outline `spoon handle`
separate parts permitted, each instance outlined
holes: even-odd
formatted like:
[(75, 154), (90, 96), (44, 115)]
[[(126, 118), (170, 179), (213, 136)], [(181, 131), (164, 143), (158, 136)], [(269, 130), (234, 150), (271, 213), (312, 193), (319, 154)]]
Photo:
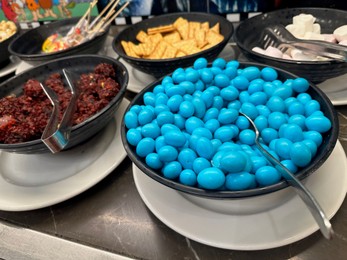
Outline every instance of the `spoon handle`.
[(259, 141), (259, 131), (252, 119), (247, 115), (239, 110), (239, 113), (245, 117), (249, 121), (253, 128), (256, 134), (255, 139), (255, 143), (261, 152), (270, 162), (282, 175), (290, 185), (294, 188), (297, 193), (307, 206), (319, 227), (323, 235), (327, 239), (331, 239), (334, 233), (332, 226), (329, 220), (322, 209), (319, 204), (314, 197), (310, 192), (291, 171), (290, 171), (279, 161), (265, 149)]
[(257, 139), (256, 144), (259, 149), (265, 157), (269, 160), (288, 182), (296, 191), (297, 193), (307, 206), (318, 225), (321, 231), (325, 238), (331, 239), (334, 233), (332, 226), (329, 220), (322, 209), (319, 204), (314, 197), (310, 192), (296, 177), (293, 173), (292, 173), (285, 167), (265, 149), (264, 149)]

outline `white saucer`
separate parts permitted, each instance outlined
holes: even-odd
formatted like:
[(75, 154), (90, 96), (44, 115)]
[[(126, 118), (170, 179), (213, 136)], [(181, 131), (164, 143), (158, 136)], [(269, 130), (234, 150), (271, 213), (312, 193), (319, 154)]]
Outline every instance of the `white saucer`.
[(2, 68), (0, 68), (0, 78), (5, 76), (15, 71), (20, 62), (21, 62), (19, 58), (15, 56), (10, 56), (10, 62), (9, 64)]
[(126, 156), (126, 152), (123, 147), (120, 134), (122, 117), (129, 103), (129, 101), (124, 98), (113, 119), (107, 127), (96, 136), (89, 141), (75, 148), (61, 153), (53, 154), (38, 154), (28, 155), (0, 152), (0, 210), (11, 211), (21, 211), (38, 209), (58, 203), (73, 197), (88, 189), (100, 181), (113, 171), (123, 160)]
[(129, 80), (127, 88), (127, 90), (137, 93), (141, 92), (144, 88), (157, 79), (151, 75), (148, 74), (140, 71), (136, 69), (128, 63), (121, 58), (120, 57), (120, 62), (127, 68), (129, 75)]
[(20, 62), (15, 70), (15, 75), (17, 75), (33, 67), (34, 67), (34, 66), (24, 61), (20, 61)]
[[(146, 175), (133, 164), (133, 173), (136, 186), (142, 199), (147, 206), (163, 223), (180, 234), (198, 242), (215, 247), (234, 250), (258, 250), (274, 248), (293, 243), (306, 237), (318, 230), (318, 226), (305, 205), (297, 195), (283, 204), (267, 211), (249, 215), (237, 215), (217, 213), (201, 207), (184, 198), (180, 193), (157, 182)], [(310, 190), (322, 207), (329, 219), (333, 217), (341, 205), (345, 197), (347, 189), (347, 161), (342, 145), (338, 142), (332, 154), (319, 170), (307, 178), (305, 185)]]
[(343, 105), (347, 105), (347, 89), (346, 84), (347, 78), (347, 74), (343, 75), (329, 79), (317, 85), (328, 97), (335, 106)]

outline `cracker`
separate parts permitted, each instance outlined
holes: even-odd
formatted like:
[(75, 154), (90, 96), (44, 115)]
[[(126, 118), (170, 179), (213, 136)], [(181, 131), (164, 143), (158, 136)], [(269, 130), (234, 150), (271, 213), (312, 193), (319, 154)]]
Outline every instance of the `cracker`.
[(197, 46), (193, 44), (186, 43), (181, 45), (180, 44), (179, 50), (180, 50), (187, 54), (188, 55), (196, 53), (201, 51)]
[(183, 57), (187, 55), (187, 54), (179, 50), (179, 52), (178, 50), (175, 57), (177, 58), (180, 57)]
[(220, 34), (220, 25), (221, 24), (217, 23), (212, 27), (211, 26), (210, 30), (216, 32), (218, 34)]
[(206, 39), (208, 42), (209, 43), (215, 45), (221, 42), (222, 40), (223, 42), (224, 36), (215, 32), (216, 31), (209, 30), (206, 35)]
[(148, 36), (147, 33), (142, 30), (141, 31), (140, 30), (136, 36), (136, 38), (139, 42), (143, 43), (147, 41), (148, 40)]
[(156, 47), (158, 43), (159, 42), (154, 42), (150, 40), (149, 40), (141, 45), (143, 45), (143, 48), (144, 56), (148, 56), (153, 52)]
[(173, 31), (175, 32), (172, 32), (163, 36), (164, 40), (169, 43), (174, 43), (180, 41), (181, 39), (180, 35), (178, 31)]
[(129, 42), (123, 41), (121, 41), (121, 44), (125, 52), (128, 56), (134, 57), (138, 57), (134, 51), (129, 45)]
[(189, 21), (189, 29), (188, 38), (194, 38), (195, 36), (195, 34), (196, 30), (200, 29), (200, 24), (199, 22), (195, 22), (191, 21), (190, 23)]
[(154, 34), (149, 36), (149, 41), (153, 42), (155, 44), (159, 42), (163, 39), (163, 36), (159, 33)]
[(167, 43), (164, 41), (160, 41), (157, 45), (153, 52), (147, 57), (150, 59), (160, 59), (163, 55), (167, 47), (168, 43)]
[(135, 45), (134, 43), (130, 42), (128, 44), (130, 48), (134, 51), (137, 56), (143, 56), (145, 52), (145, 50), (143, 48), (143, 44), (141, 44)]
[(186, 39), (188, 40), (184, 40), (174, 43), (173, 42), (173, 46), (179, 49), (181, 49), (181, 46), (190, 45), (194, 46), (195, 48), (197, 45), (197, 43), (195, 39)]
[(174, 26), (180, 34), (182, 39), (184, 40), (188, 39), (189, 33), (189, 24), (188, 20), (185, 19), (181, 17), (180, 17), (174, 22)]
[(147, 29), (148, 36), (149, 35), (150, 35), (158, 33), (164, 33), (171, 32), (176, 29), (175, 28), (173, 24), (168, 24), (170, 25), (158, 26), (159, 27), (154, 27)]
[(206, 33), (209, 29), (209, 22), (204, 22), (202, 23), (201, 24), (201, 29), (203, 29)]
[(178, 17), (180, 18), (177, 18), (173, 24), (176, 29), (182, 25), (183, 24), (187, 23), (188, 21), (188, 20), (182, 17)]
[(202, 52), (204, 50), (206, 50), (214, 46), (216, 44), (211, 44), (209, 43), (207, 44), (201, 48)]
[(170, 44), (168, 44), (161, 58), (164, 59), (175, 58), (176, 56), (177, 51), (178, 53), (178, 49), (174, 47)]
[(208, 43), (206, 39), (206, 33), (204, 29), (200, 28), (195, 31), (194, 39), (195, 38), (197, 42), (197, 46), (200, 48), (201, 48)]

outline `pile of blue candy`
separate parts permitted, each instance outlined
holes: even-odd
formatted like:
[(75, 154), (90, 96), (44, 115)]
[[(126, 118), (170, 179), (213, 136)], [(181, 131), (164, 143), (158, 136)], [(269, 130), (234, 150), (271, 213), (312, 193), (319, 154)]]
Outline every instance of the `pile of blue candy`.
[(226, 61), (220, 58), (213, 61), (212, 66), (208, 66), (207, 60), (199, 57), (191, 68), (175, 70), (171, 76), (164, 77), (159, 85), (154, 87), (152, 92), (146, 92), (143, 96), (143, 105), (133, 105), (123, 117), (127, 129), (126, 136), (128, 143), (133, 146), (138, 156), (145, 159), (146, 164), (166, 178), (178, 181), (182, 184), (212, 190), (243, 190), (272, 185), (282, 180), (281, 175), (262, 155), (255, 145), (255, 132), (250, 129), (250, 122), (238, 112), (243, 112), (253, 120), (260, 132), (262, 145), (286, 167), (294, 173), (311, 162), (323, 140), (323, 134), (331, 129), (331, 122), (320, 109), (320, 104), (307, 93), (310, 84), (303, 78), (279, 80), (277, 71), (269, 67), (259, 68), (255, 66), (240, 68), (238, 61)]

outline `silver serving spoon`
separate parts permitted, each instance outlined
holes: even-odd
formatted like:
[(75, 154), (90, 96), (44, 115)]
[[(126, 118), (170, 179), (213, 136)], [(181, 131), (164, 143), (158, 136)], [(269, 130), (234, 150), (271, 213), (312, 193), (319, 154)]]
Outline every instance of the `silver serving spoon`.
[(300, 181), (295, 175), (291, 172), (279, 161), (274, 157), (265, 149), (264, 149), (259, 141), (259, 132), (255, 124), (252, 119), (242, 112), (238, 112), (242, 115), (249, 121), (252, 126), (254, 130), (256, 135), (255, 139), (255, 143), (261, 152), (271, 163), (282, 175), (284, 178), (294, 189), (307, 206), (319, 227), (322, 233), (326, 239), (331, 239), (334, 233), (332, 226), (329, 220), (322, 209), (319, 204), (314, 197), (310, 192)]
[(294, 37), (283, 25), (279, 24), (277, 25), (272, 25), (265, 27), (262, 33), (259, 44), (264, 49), (270, 46), (278, 48), (284, 52), (288, 49), (292, 49), (294, 48), (311, 54), (341, 61), (347, 62), (347, 47), (340, 45), (323, 41), (315, 40), (304, 40)]

